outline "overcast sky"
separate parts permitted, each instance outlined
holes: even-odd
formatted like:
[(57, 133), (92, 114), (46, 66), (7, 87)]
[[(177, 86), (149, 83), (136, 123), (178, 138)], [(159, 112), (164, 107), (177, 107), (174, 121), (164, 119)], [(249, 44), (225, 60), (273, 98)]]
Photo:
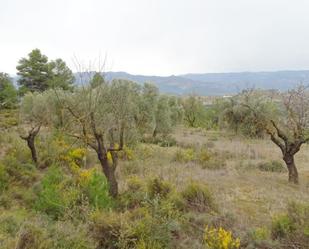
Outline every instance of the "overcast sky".
[(16, 74), (16, 66), (19, 59), (26, 56), (32, 49), (38, 48), (51, 59), (62, 58), (73, 68), (72, 59), (74, 55), (84, 61), (93, 60), (99, 56), (107, 56), (106, 70), (121, 71), (137, 74), (164, 75), (190, 73), (279, 70), (290, 69), (309, 69), (309, 0), (108, 0), (0, 0), (0, 71)]

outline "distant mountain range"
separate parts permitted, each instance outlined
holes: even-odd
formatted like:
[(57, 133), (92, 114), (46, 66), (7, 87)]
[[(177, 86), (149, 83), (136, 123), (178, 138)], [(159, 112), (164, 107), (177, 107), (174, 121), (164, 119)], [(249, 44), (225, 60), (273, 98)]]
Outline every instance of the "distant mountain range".
[[(292, 88), (301, 83), (309, 86), (309, 70), (300, 70), (298, 71), (287, 71), (265, 72), (251, 72), (229, 73), (216, 73), (194, 74), (189, 74), (165, 76), (157, 76), (135, 75), (124, 72), (108, 72), (104, 73), (105, 79), (109, 81), (113, 79), (124, 79), (133, 81), (141, 84), (146, 83), (153, 83), (159, 88), (161, 92), (177, 95), (195, 94), (207, 96), (214, 96), (231, 95), (237, 93), (246, 88), (272, 89), (276, 89), (280, 91), (285, 91)], [(17, 86), (17, 77), (13, 77), (15, 83)], [(79, 84), (79, 77), (76, 77), (76, 83)], [(85, 78), (89, 78), (88, 73)]]
[(155, 84), (159, 88), (161, 92), (180, 95), (194, 93), (200, 95), (210, 96), (219, 95), (227, 95), (234, 94), (244, 89), (251, 87), (263, 89), (276, 89), (281, 91), (285, 91), (292, 88), (301, 83), (305, 84), (309, 84), (309, 70), (303, 70), (299, 71), (288, 71), (266, 72), (252, 72), (230, 73), (217, 73), (195, 74), (189, 74), (166, 76), (156, 76), (134, 75), (124, 72), (106, 72), (104, 77), (108, 80), (117, 79), (127, 79), (141, 84), (146, 82)]

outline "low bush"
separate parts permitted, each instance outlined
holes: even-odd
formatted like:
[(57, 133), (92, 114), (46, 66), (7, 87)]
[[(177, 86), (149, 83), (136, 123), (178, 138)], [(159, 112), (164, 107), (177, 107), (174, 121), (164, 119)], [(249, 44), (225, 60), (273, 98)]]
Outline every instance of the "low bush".
[(57, 219), (70, 210), (74, 210), (74, 207), (79, 203), (83, 201), (87, 202), (91, 208), (96, 209), (109, 208), (113, 206), (113, 202), (108, 193), (108, 185), (104, 176), (95, 170), (81, 170), (76, 180), (72, 177), (65, 175), (59, 167), (54, 166), (49, 168), (47, 173), (42, 180), (40, 185), (37, 190), (37, 198), (34, 205), (35, 209), (41, 212), (43, 212), (51, 216), (52, 218)]
[(204, 148), (205, 149), (201, 149), (197, 154), (197, 161), (202, 165), (207, 163), (212, 157), (211, 153), (206, 149)]
[(293, 233), (296, 229), (295, 225), (292, 221), (288, 215), (280, 215), (282, 216), (278, 216), (273, 220), (272, 229), (272, 234), (273, 238), (283, 238), (287, 237), (290, 233)]
[(177, 150), (174, 156), (174, 160), (177, 162), (184, 163), (194, 162), (200, 164), (203, 169), (213, 169), (211, 170), (221, 169), (225, 167), (226, 165), (225, 157), (218, 154), (210, 151), (206, 148), (205, 147), (199, 148), (191, 148), (193, 147), (185, 149), (181, 148), (177, 149)]
[(192, 183), (187, 186), (186, 187), (180, 194), (181, 198), (179, 203), (178, 201), (178, 206), (186, 210), (193, 210), (201, 212), (208, 211), (215, 211), (216, 209), (216, 205), (215, 205), (213, 197), (207, 186), (195, 183)]
[(109, 187), (106, 179), (103, 175), (103, 174), (98, 172), (95, 170), (84, 170), (80, 172), (79, 177), (79, 186), (81, 187), (81, 191), (84, 196), (88, 199), (89, 203), (92, 207), (100, 209), (103, 208), (109, 208), (113, 206), (113, 201), (109, 194), (108, 193)]
[(144, 207), (137, 208), (129, 212), (119, 213), (121, 212), (98, 212), (93, 215), (90, 227), (90, 232), (95, 240), (98, 242), (98, 248), (107, 248), (111, 249), (126, 248), (130, 249), (143, 248), (155, 249), (156, 248), (171, 248), (171, 244), (174, 234), (178, 232), (179, 228), (179, 214), (170, 202), (162, 202), (158, 199), (146, 200)]
[(168, 195), (172, 192), (173, 188), (170, 183), (167, 182), (158, 178), (153, 178), (145, 181), (135, 176), (133, 176), (127, 179), (127, 190), (120, 196), (118, 205), (122, 208), (128, 208), (130, 209), (145, 206), (145, 203), (150, 200), (156, 199), (160, 200), (168, 197)]
[(258, 165), (259, 170), (269, 172), (286, 172), (286, 167), (279, 161), (271, 161), (269, 162), (263, 162), (259, 164)]
[(176, 153), (175, 154), (174, 159), (176, 162), (185, 163), (191, 162), (196, 160), (196, 158), (195, 151), (191, 148), (189, 149), (177, 149)]
[(121, 209), (131, 209), (139, 207), (143, 204), (144, 201), (147, 197), (147, 193), (145, 181), (140, 178), (136, 176), (132, 176), (127, 179), (127, 187), (126, 191), (119, 196), (118, 201), (118, 207)]
[(70, 171), (74, 174), (78, 174), (79, 170), (83, 167), (84, 162), (83, 161), (86, 155), (86, 150), (83, 148), (75, 148), (69, 150), (65, 153), (61, 155), (60, 159), (69, 167)]
[(80, 249), (93, 249), (97, 248), (95, 241), (91, 240), (88, 234), (87, 227), (80, 225), (74, 225), (68, 222), (58, 222), (52, 223), (45, 220), (41, 218), (41, 219), (30, 220), (23, 224), (18, 234), (16, 245), (14, 248), (19, 249), (46, 249), (50, 248), (57, 249), (65, 249), (69, 248)]
[(47, 214), (56, 219), (64, 215), (65, 211), (73, 206), (77, 201), (79, 197), (79, 193), (77, 189), (74, 188), (70, 182), (68, 178), (58, 167), (54, 166), (49, 169), (47, 173), (42, 180), (37, 193), (37, 198), (34, 204), (34, 208), (38, 211), (43, 212)]
[(247, 246), (245, 246), (245, 248), (250, 249), (280, 249), (281, 247), (279, 243), (278, 242), (271, 239), (271, 234), (270, 230), (266, 227), (260, 227), (254, 229), (248, 233), (246, 237), (244, 239), (242, 244)]
[(273, 239), (278, 239), (282, 244), (284, 248), (305, 248), (309, 243), (309, 204), (301, 204), (293, 202), (288, 205), (287, 211), (285, 214), (275, 217), (272, 224), (271, 232)]
[(98, 248), (107, 248), (111, 249), (126, 248), (133, 248), (135, 236), (130, 231), (128, 225), (128, 218), (126, 214), (117, 213), (113, 212), (96, 212), (92, 217), (90, 227), (90, 232), (92, 236), (98, 243)]
[(2, 167), (3, 165), (2, 171), (3, 169), (2, 174), (6, 175), (8, 180), (15, 183), (15, 184), (19, 184), (23, 186), (29, 186), (33, 184), (38, 178), (38, 171), (35, 166), (31, 162), (20, 160), (16, 157), (13, 155), (9, 154), (7, 155), (6, 155), (2, 161)]
[[(144, 209), (141, 210), (142, 212), (139, 219), (135, 219), (133, 226), (133, 232), (137, 238), (137, 245), (142, 246), (143, 244), (148, 246), (146, 248), (152, 249), (157, 248), (171, 248), (171, 244), (173, 240), (174, 236), (179, 235), (181, 215), (175, 208), (175, 206), (170, 201), (166, 200), (153, 199), (147, 201)], [(137, 215), (134, 216), (137, 217)]]
[(147, 184), (147, 190), (150, 197), (151, 198), (159, 197), (161, 198), (165, 198), (170, 193), (172, 189), (171, 185), (167, 182), (163, 180), (161, 180), (157, 178), (152, 178), (154, 179), (149, 180)]

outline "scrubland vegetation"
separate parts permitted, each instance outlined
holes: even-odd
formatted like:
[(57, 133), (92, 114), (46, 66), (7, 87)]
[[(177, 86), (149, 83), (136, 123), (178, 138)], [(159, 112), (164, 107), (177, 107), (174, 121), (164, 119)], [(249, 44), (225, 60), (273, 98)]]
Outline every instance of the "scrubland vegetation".
[(302, 86), (285, 93), (256, 90), (246, 90), (231, 98), (218, 98), (210, 105), (205, 105), (200, 96), (170, 96), (159, 93), (157, 88), (150, 84), (139, 85), (125, 80), (105, 81), (101, 74), (90, 71), (82, 74), (80, 86), (74, 86), (72, 73), (61, 59), (51, 62), (35, 49), (28, 57), (21, 60), (18, 67), (20, 88), (16, 90), (8, 76), (3, 73), (0, 79), (0, 247), (11, 249), (75, 248), (80, 249), (101, 248), (140, 249), (179, 248), (209, 249), (266, 248), (309, 248), (309, 100), (307, 88)]

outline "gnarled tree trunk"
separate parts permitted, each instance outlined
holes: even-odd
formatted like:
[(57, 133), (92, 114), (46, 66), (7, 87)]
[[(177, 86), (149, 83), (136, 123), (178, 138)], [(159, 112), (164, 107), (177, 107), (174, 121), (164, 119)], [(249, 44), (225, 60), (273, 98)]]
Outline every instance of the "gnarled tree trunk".
[(35, 136), (28, 136), (26, 140), (27, 142), (27, 144), (31, 152), (32, 159), (34, 163), (37, 163), (38, 161), (37, 154), (35, 146)]
[(28, 136), (20, 136), (22, 139), (26, 141), (29, 148), (31, 152), (32, 161), (36, 164), (38, 163), (37, 151), (36, 150), (35, 143), (35, 139), (40, 130), (40, 126), (34, 128), (29, 131)]
[(298, 177), (298, 173), (294, 160), (294, 155), (286, 154), (285, 154), (283, 158), (287, 166), (288, 170), (289, 178), (289, 182), (297, 184), (299, 183)]
[(117, 162), (113, 160), (113, 165), (110, 165), (110, 164), (107, 158), (107, 153), (104, 151), (98, 151), (98, 158), (100, 162), (103, 172), (108, 182), (109, 186), (109, 194), (113, 197), (117, 197), (118, 193), (118, 183), (116, 179), (115, 173), (116, 165)]

